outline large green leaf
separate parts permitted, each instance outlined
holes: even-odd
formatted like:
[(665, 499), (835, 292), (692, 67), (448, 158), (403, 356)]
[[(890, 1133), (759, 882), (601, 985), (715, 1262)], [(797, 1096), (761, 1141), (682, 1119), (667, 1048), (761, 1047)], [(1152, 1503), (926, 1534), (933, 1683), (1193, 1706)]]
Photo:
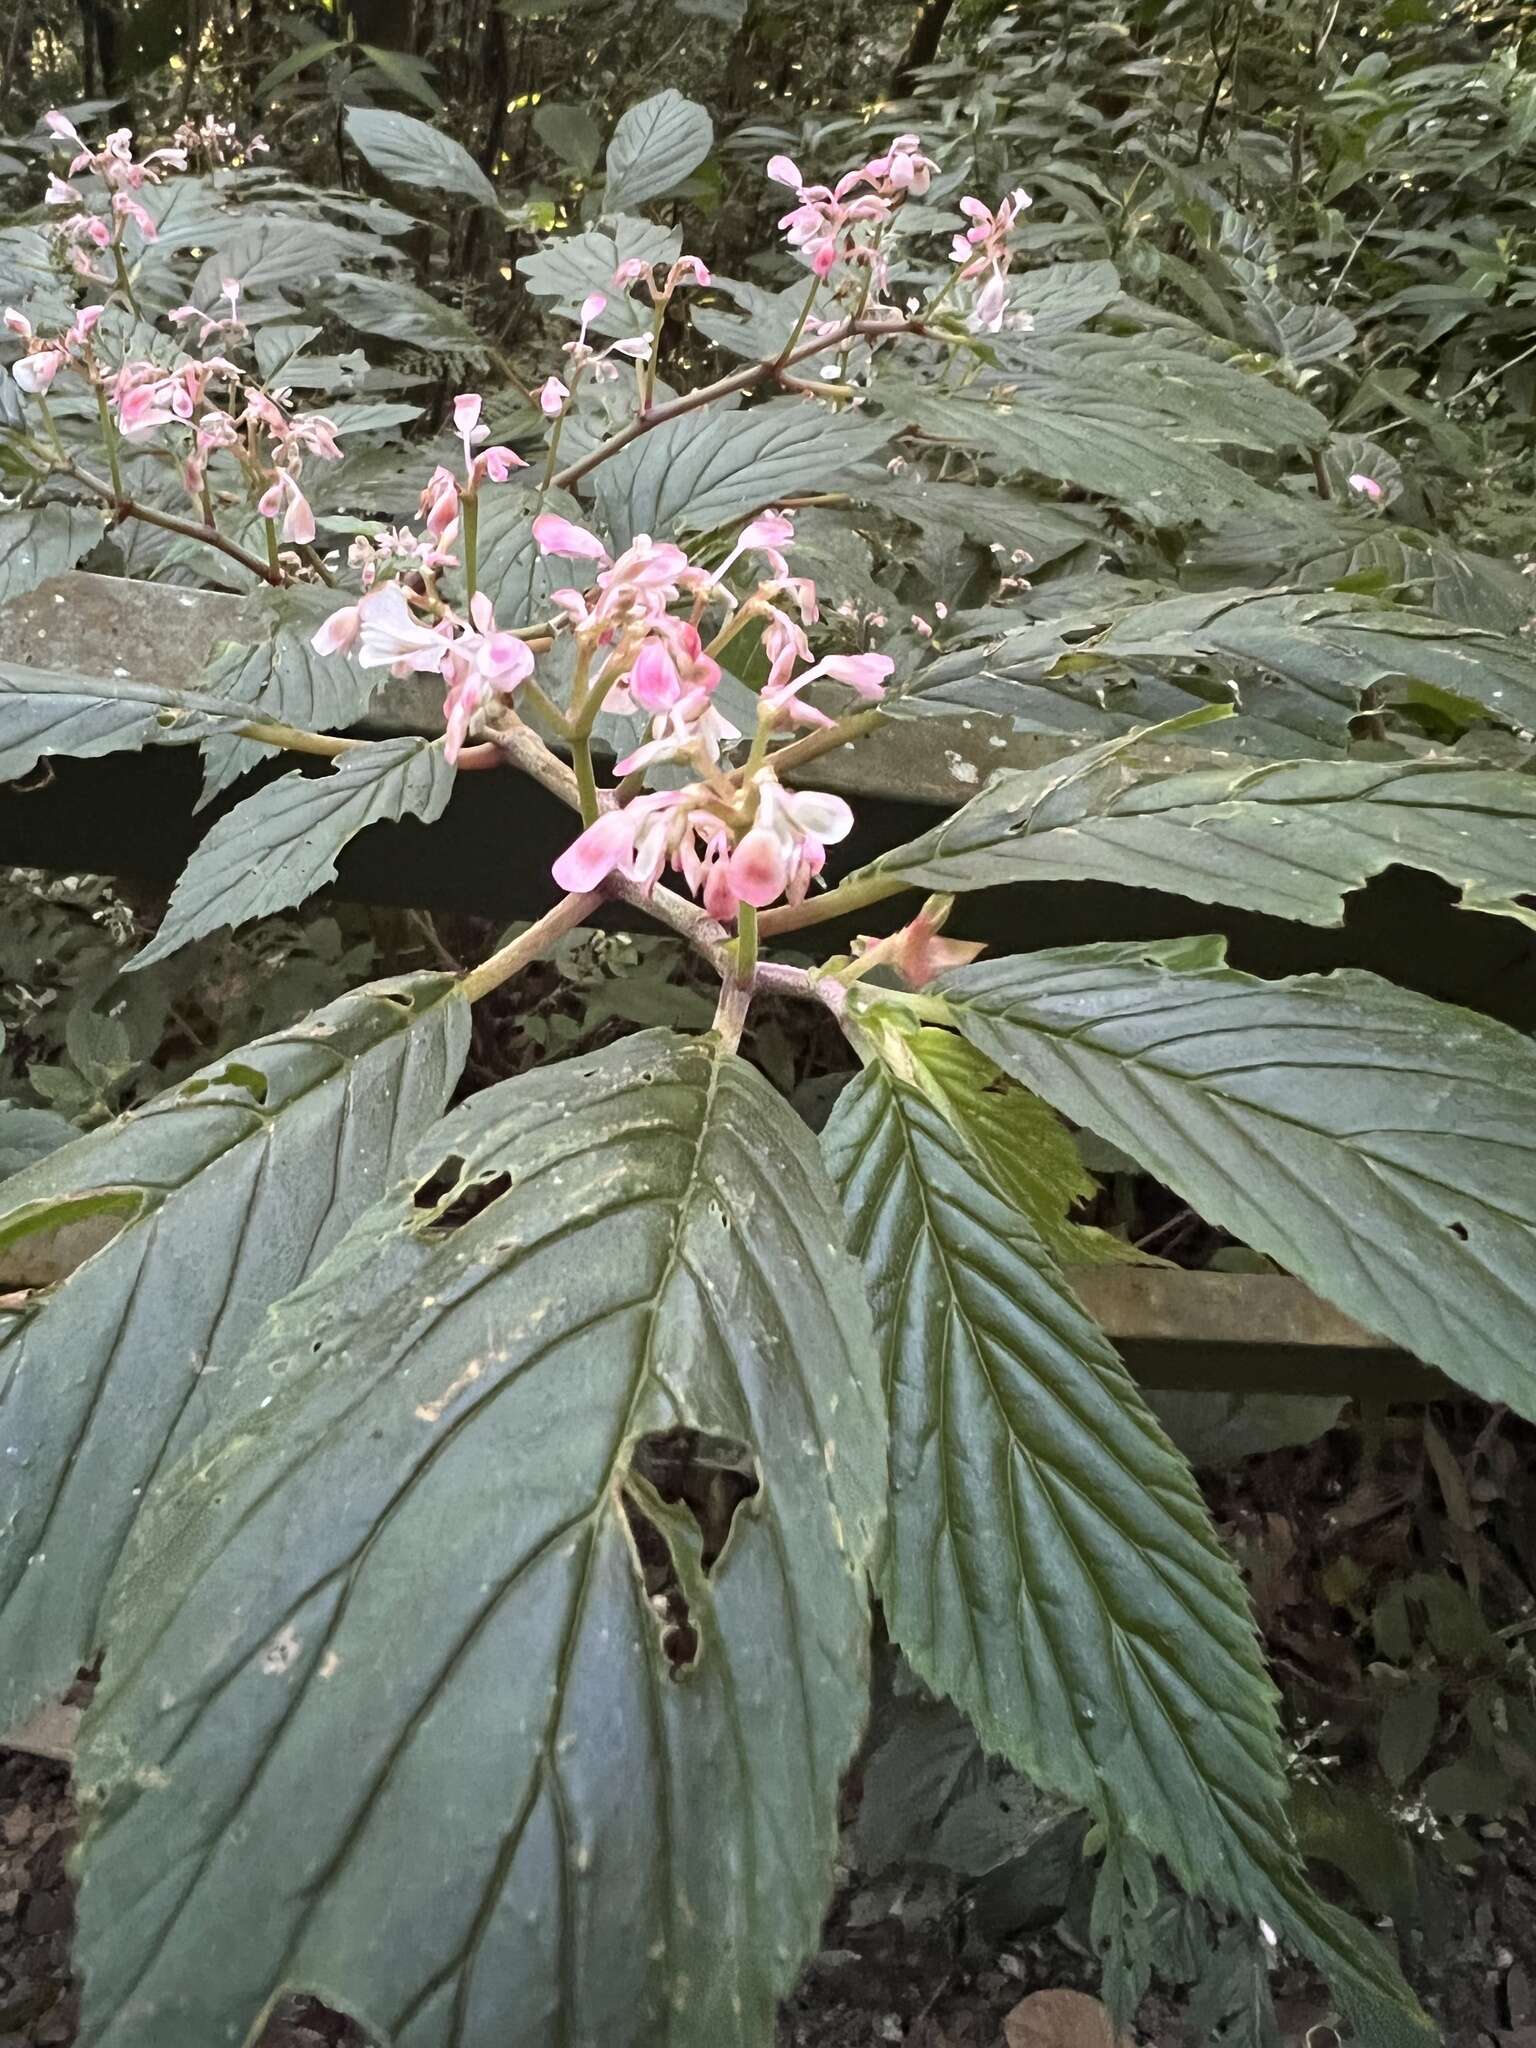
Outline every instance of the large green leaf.
[(27, 775), (44, 757), (55, 755), (94, 756), (156, 744), (191, 744), (216, 734), (236, 732), (259, 715), (250, 708), (204, 695), (125, 678), (96, 678), (0, 662), (0, 783)]
[(83, 1733), (78, 1774), (92, 1808), (80, 1906), (87, 2048), (198, 2048), (245, 2035), (283, 1984), (316, 1987), (398, 2048), (602, 2041), (610, 2048), (768, 2048), (777, 1999), (818, 1937), (836, 1846), (836, 1787), (862, 1724), (867, 1686), (866, 1568), (884, 1507), (884, 1429), (868, 1308), (812, 1138), (758, 1076), (712, 1044), (654, 1032), (497, 1087), (458, 1110), (305, 1287), (277, 1307), (237, 1373), (236, 1397), (255, 1421), (201, 1447), (168, 1478), (118, 1579), (110, 1626), (131, 1651), (111, 1660)]
[(475, 159), (456, 140), (431, 124), (398, 112), (378, 108), (352, 106), (345, 113), (346, 134), (374, 170), (396, 184), (463, 197), (492, 211), (500, 210), (496, 190)]
[(1027, 399), (937, 392), (888, 373), (876, 381), (871, 397), (896, 419), (939, 441), (952, 442), (975, 452), (990, 470), (1005, 477), (1030, 472), (1122, 504), (1151, 526), (1167, 526), (1198, 521), (1215, 524), (1233, 507), (1262, 505), (1267, 494), (1252, 479), (1198, 443), (1204, 436), (1091, 379), (1038, 379)]
[(1023, 375), (1017, 397), (1056, 405), (1076, 391), (1098, 389), (1112, 393), (1118, 402), (1141, 406), (1149, 417), (1165, 420), (1178, 439), (1278, 453), (1319, 446), (1328, 438), (1328, 422), (1316, 408), (1280, 384), (1197, 350), (1163, 346), (1147, 337), (1079, 333), (1045, 346), (1028, 346), (1019, 352)]
[(1356, 971), (1268, 982), (1227, 968), (1217, 939), (1156, 945), (1106, 945), (1051, 951), (965, 968), (940, 984), (958, 1027), (990, 1058), (1068, 1115), (1129, 1151), (1207, 1218), (1276, 1260), (1370, 1327), (1489, 1398), (1536, 1417), (1536, 1049), (1512, 1029)]
[(251, 1043), (111, 1124), (53, 1152), (0, 1187), (0, 1376), (0, 1427), (6, 1502), (0, 1556), (0, 1731), (61, 1691), (102, 1644), (101, 1603), (110, 1572), (149, 1485), (165, 1463), (225, 1409), (231, 1367), (271, 1301), (301, 1280), (396, 1174), (403, 1151), (442, 1110), (468, 1047), (469, 1011), (446, 976), (418, 976), (361, 988), (288, 1030)]
[(430, 294), (404, 282), (345, 272), (324, 277), (316, 288), (325, 305), (344, 322), (363, 333), (381, 336), (436, 354), (484, 359), (487, 345), (463, 314)]
[[(1041, 1785), (1077, 1801), (1167, 1859), (1183, 1884), (1295, 1929), (1292, 1900), (1305, 1894), (1284, 1808), (1285, 1786), (1274, 1704), (1239, 1577), (1217, 1542), (1195, 1483), (1102, 1334), (1078, 1306), (1037, 1235), (988, 1173), (986, 1159), (927, 1097), (876, 1061), (842, 1094), (823, 1140), (871, 1293), (884, 1360), (890, 1422), (891, 1528), (878, 1582), (890, 1630), (922, 1676), (962, 1705), (985, 1742)], [(1410, 1996), (1382, 1957), (1344, 1956), (1314, 1940), (1367, 2038), (1423, 2041)]]
[(103, 511), (86, 505), (50, 503), (44, 505), (0, 511), (0, 604), (27, 591), (49, 577), (71, 568), (98, 543), (107, 527)]
[(1113, 741), (1056, 764), (997, 774), (982, 792), (919, 839), (880, 857), (870, 868), (934, 890), (960, 891), (1022, 881), (1091, 879), (1144, 887), (1325, 925), (1343, 923), (1346, 894), (1394, 864), (1427, 870), (1462, 887), (1461, 905), (1536, 924), (1536, 777), (1459, 762), (1304, 762), (1226, 765), (1171, 774), (1127, 752), (1125, 741)]
[(455, 782), (441, 742), (407, 736), (360, 744), (340, 755), (331, 771), (314, 777), (296, 769), (261, 788), (216, 822), (192, 856), (176, 886), (157, 935), (130, 963), (141, 968), (208, 933), (299, 904), (336, 877), (336, 861), (347, 843), (370, 824), (410, 817), (433, 823), (445, 809)]
[(330, 276), (350, 262), (368, 261), (388, 252), (382, 238), (317, 219), (293, 218), (244, 219), (233, 234), (216, 236), (217, 246), (201, 266), (192, 289), (197, 304), (216, 305), (226, 277), (237, 277), (247, 297), (254, 300), (284, 286), (304, 285)]
[(661, 536), (681, 531), (704, 532), (791, 495), (834, 489), (885, 446), (890, 434), (886, 425), (843, 417), (796, 399), (783, 399), (745, 410), (717, 412), (701, 422), (695, 413), (681, 416), (640, 437), (595, 471), (598, 508), (616, 546), (626, 546), (637, 532)]
[(618, 123), (607, 153), (604, 211), (615, 212), (649, 201), (672, 189), (698, 167), (713, 146), (713, 125), (705, 108), (668, 88), (626, 111)]
[(1364, 697), (1423, 681), (1483, 707), (1494, 717), (1525, 729), (1536, 728), (1536, 649), (1518, 637), (1456, 625), (1430, 614), (1342, 592), (1227, 590), (1130, 605), (1072, 609), (984, 644), (947, 653), (919, 672), (891, 709), (980, 711), (1007, 717), (1025, 730), (1122, 732), (1186, 706), (1189, 699), (1240, 691), (1242, 714), (1227, 743), (1255, 741), (1265, 753), (1295, 751), (1298, 739), (1329, 751), (1342, 746)]
[[(337, 731), (357, 721), (366, 710), (379, 684), (377, 675), (343, 659), (319, 655), (310, 643), (315, 630), (337, 606), (335, 598), (297, 589), (262, 594), (258, 610), (249, 607), (242, 631), (250, 637), (221, 644), (205, 673), (205, 687), (218, 697), (254, 706), (261, 717), (310, 730)], [(214, 738), (204, 745), (204, 803), (260, 760), (270, 757), (270, 749), (240, 739)]]

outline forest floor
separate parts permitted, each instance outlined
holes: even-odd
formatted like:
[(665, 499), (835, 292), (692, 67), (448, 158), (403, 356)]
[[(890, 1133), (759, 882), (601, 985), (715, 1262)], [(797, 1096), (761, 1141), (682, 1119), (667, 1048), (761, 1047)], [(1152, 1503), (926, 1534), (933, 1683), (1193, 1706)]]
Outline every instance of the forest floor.
[[(781, 2048), (1118, 2048), (1095, 1997), (1097, 1965), (1054, 1929), (1021, 1935), (985, 1949), (947, 1914), (914, 1929), (895, 1916), (862, 1925), (860, 1888), (846, 1883), (828, 1921), (827, 1944), (782, 2010)], [(0, 2048), (69, 2048), (76, 2036), (78, 2002), (69, 1967), (74, 1903), (66, 1864), (75, 1829), (66, 1767), (34, 1757), (0, 1752)], [(1443, 2017), (1448, 2048), (1536, 2048), (1536, 1836), (1523, 1830), (1508, 1834), (1461, 1896), (1460, 1930), (1444, 1948), (1430, 1980), (1416, 1985)], [(1336, 2048), (1324, 1993), (1300, 1970), (1281, 1972), (1274, 1985), (1281, 2048)], [(270, 2024), (259, 2048), (363, 2048), (358, 2030), (310, 2000), (292, 2001)], [(1154, 2048), (1210, 2048), (1183, 2023), (1180, 2000), (1153, 1990), (1131, 2039)]]

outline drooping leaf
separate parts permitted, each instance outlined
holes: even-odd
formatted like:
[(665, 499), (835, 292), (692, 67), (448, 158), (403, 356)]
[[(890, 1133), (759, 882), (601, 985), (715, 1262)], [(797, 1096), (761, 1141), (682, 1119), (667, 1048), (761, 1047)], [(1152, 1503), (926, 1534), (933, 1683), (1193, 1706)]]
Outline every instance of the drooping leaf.
[(388, 84), (424, 105), (432, 112), (440, 112), (444, 106), (441, 97), (429, 83), (426, 73), (433, 68), (422, 59), (401, 51), (374, 44), (361, 43), (357, 46), (371, 66), (383, 75)]
[(885, 446), (890, 432), (882, 424), (847, 419), (788, 398), (745, 410), (717, 412), (703, 420), (687, 413), (643, 435), (595, 471), (597, 504), (616, 545), (625, 547), (637, 532), (661, 536), (687, 530), (698, 534), (798, 493), (834, 489)]
[(183, 691), (127, 678), (86, 677), (0, 661), (0, 783), (27, 775), (46, 755), (94, 756), (156, 744), (191, 744), (216, 734), (235, 732), (258, 716), (250, 707), (225, 702), (196, 691)]
[(129, 964), (139, 969), (210, 932), (297, 905), (335, 878), (337, 858), (350, 840), (372, 823), (411, 817), (430, 824), (443, 813), (453, 789), (454, 772), (445, 760), (442, 742), (410, 736), (358, 744), (339, 756), (332, 771), (314, 777), (296, 769), (256, 791), (214, 824), (183, 870), (156, 936)]
[(70, 569), (98, 543), (106, 529), (106, 515), (96, 507), (50, 502), (44, 505), (0, 511), (0, 604), (22, 594), (48, 578)]
[(1155, 889), (1322, 925), (1342, 924), (1347, 894), (1394, 864), (1426, 870), (1460, 886), (1462, 906), (1536, 923), (1536, 778), (1468, 763), (1396, 762), (1303, 762), (1227, 765), (1169, 773), (1113, 741), (1062, 762), (996, 775), (982, 792), (918, 840), (881, 856), (871, 869), (933, 890), (958, 891), (1032, 880), (1097, 880)]
[[(321, 656), (311, 645), (312, 635), (338, 603), (314, 592), (292, 589), (262, 595), (259, 618), (251, 620), (250, 638), (222, 644), (207, 669), (205, 686), (214, 696), (252, 705), (261, 718), (321, 732), (339, 731), (362, 717), (378, 686), (378, 676), (343, 658)], [(217, 737), (205, 743), (202, 803), (207, 801), (262, 759), (269, 759), (271, 750), (254, 742)]]
[(232, 1365), (272, 1300), (298, 1283), (396, 1174), (404, 1150), (442, 1111), (468, 1045), (469, 1011), (446, 976), (416, 976), (360, 988), (292, 1028), (247, 1045), (136, 1110), (52, 1153), (0, 1187), (0, 1295), (23, 1297), (0, 1311), (0, 1440), (7, 1446), (5, 1543), (0, 1544), (0, 1729), (62, 1691), (102, 1644), (101, 1603), (111, 1569), (153, 1478), (222, 1408)]
[[(884, 1428), (867, 1306), (812, 1139), (752, 1070), (711, 1044), (655, 1031), (489, 1090), (436, 1129), (399, 1183), (268, 1322), (236, 1374), (243, 1425), (170, 1474), (117, 1581), (110, 1627), (134, 1651), (110, 1663), (82, 1737), (79, 1774), (94, 1803), (80, 1899), (88, 2048), (198, 2048), (249, 2029), (282, 1984), (315, 1985), (399, 2048), (488, 2040), (519, 2048), (556, 2039), (729, 2048), (771, 2042), (775, 2001), (817, 1939), (836, 1845), (836, 1787), (862, 1723), (868, 1674), (865, 1569), (883, 1508)], [(193, 1966), (217, 1938), (219, 1968)]]
[[(1163, 1436), (1112, 1348), (1079, 1307), (1028, 1220), (1001, 1194), (983, 1159), (932, 1102), (876, 1060), (842, 1095), (822, 1139), (868, 1283), (884, 1358), (891, 1437), (891, 1529), (878, 1580), (888, 1626), (919, 1674), (961, 1704), (986, 1742), (1036, 1782), (1081, 1804), (1166, 1859), (1184, 1884), (1293, 1929), (1292, 1896), (1305, 1891), (1285, 1812), (1285, 1783), (1274, 1703), (1239, 1577), (1219, 1546), (1189, 1469)], [(1375, 2039), (1423, 2040), (1410, 1995), (1381, 1955), (1343, 1957), (1318, 1943), (1341, 1999)]]
[(626, 111), (617, 124), (606, 158), (605, 212), (618, 212), (646, 202), (672, 189), (698, 167), (713, 146), (713, 124), (705, 108), (668, 88)]
[(473, 157), (456, 140), (432, 124), (398, 112), (378, 108), (349, 106), (344, 117), (347, 135), (373, 169), (396, 184), (453, 195), (494, 211), (500, 210), (497, 191)]
[(414, 286), (401, 281), (344, 272), (325, 276), (317, 287), (325, 305), (343, 321), (363, 333), (377, 335), (435, 353), (484, 359), (486, 344), (466, 318), (454, 308)]
[(1365, 1324), (1489, 1398), (1536, 1415), (1536, 1050), (1511, 1028), (1356, 971), (1268, 982), (1226, 967), (1218, 939), (1155, 945), (1103, 945), (1044, 952), (964, 969), (940, 983), (957, 1025), (986, 1055), (1072, 1118), (1129, 1151), (1208, 1219), (1275, 1260)]
[(601, 133), (589, 114), (579, 106), (544, 99), (534, 111), (533, 126), (540, 139), (560, 161), (585, 177), (595, 168), (602, 150)]

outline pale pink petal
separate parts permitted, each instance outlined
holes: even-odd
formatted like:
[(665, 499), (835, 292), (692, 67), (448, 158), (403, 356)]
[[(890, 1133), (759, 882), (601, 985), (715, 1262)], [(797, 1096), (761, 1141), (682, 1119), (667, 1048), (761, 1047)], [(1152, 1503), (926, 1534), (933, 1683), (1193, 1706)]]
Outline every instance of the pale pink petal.
[(633, 856), (636, 831), (640, 822), (632, 808), (604, 814), (573, 842), (554, 863), (551, 872), (558, 885), (569, 893), (583, 893), (596, 889), (607, 876)]
[(538, 516), (532, 523), (532, 531), (537, 545), (543, 554), (608, 561), (607, 550), (594, 534), (556, 514), (545, 513)]

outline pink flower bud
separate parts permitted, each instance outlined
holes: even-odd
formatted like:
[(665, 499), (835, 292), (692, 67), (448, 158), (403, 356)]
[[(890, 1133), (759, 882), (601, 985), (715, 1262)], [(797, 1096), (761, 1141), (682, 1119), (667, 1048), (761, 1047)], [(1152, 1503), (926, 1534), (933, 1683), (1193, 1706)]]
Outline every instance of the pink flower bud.
[(607, 305), (607, 298), (601, 291), (594, 291), (583, 299), (579, 312), (580, 326), (584, 330), (603, 313)]
[(1363, 473), (1352, 473), (1347, 480), (1350, 489), (1364, 496), (1374, 503), (1379, 503), (1385, 495), (1383, 487), (1377, 480)]
[(766, 166), (766, 174), (770, 180), (797, 190), (803, 187), (803, 180), (796, 164), (787, 155), (779, 154), (770, 158)]

